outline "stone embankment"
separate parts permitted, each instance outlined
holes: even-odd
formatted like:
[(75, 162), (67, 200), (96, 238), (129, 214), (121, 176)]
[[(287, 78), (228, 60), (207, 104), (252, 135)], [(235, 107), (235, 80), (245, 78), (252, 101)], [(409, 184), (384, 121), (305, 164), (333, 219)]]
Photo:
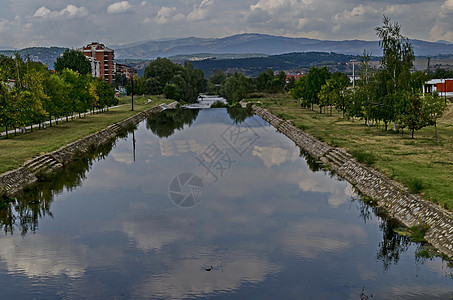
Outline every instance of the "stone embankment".
[(409, 193), (405, 187), (382, 174), (358, 162), (343, 149), (329, 146), (310, 135), (295, 127), (288, 121), (283, 120), (275, 116), (266, 110), (253, 105), (254, 112), (292, 140), (301, 148), (317, 159), (329, 165), (332, 170), (352, 184), (360, 192), (374, 199), (379, 207), (384, 208), (389, 215), (408, 227), (424, 224), (428, 225), (429, 229), (425, 237), (428, 242), (448, 256), (453, 259), (453, 214), (439, 206), (433, 203), (426, 201), (419, 196)]
[(93, 146), (99, 146), (108, 142), (111, 138), (116, 137), (119, 131), (126, 126), (130, 124), (137, 124), (154, 113), (158, 113), (167, 108), (175, 108), (177, 103), (175, 102), (167, 106), (164, 104), (142, 112), (122, 121), (109, 126), (98, 132), (85, 137), (79, 140), (69, 144), (53, 152), (42, 155), (26, 162), (22, 167), (5, 173), (0, 176), (0, 189), (9, 194), (13, 194), (23, 189), (26, 185), (30, 185), (37, 181), (40, 174), (49, 173), (58, 169), (62, 168), (73, 160), (75, 155), (81, 153), (86, 153)]

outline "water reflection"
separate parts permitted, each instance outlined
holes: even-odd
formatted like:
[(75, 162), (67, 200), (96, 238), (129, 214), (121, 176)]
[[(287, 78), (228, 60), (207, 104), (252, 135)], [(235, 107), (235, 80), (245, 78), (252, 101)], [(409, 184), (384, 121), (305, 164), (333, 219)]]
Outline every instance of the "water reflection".
[(161, 138), (167, 138), (174, 134), (176, 130), (182, 130), (185, 124), (191, 126), (196, 119), (200, 111), (196, 109), (175, 109), (173, 110), (165, 110), (158, 114), (154, 114), (146, 119), (146, 128), (150, 129), (156, 135)]
[(39, 220), (46, 217), (54, 217), (50, 209), (55, 197), (66, 189), (70, 191), (80, 186), (94, 162), (104, 159), (113, 148), (115, 141), (113, 141), (97, 148), (91, 147), (88, 153), (82, 157), (78, 157), (71, 163), (61, 170), (56, 174), (40, 175), (38, 183), (25, 187), (23, 191), (15, 195), (16, 201), (10, 204), (4, 209), (0, 210), (0, 226), (6, 234), (12, 234), (18, 229), (23, 237), (30, 232), (35, 232), (39, 227)]
[(227, 108), (227, 110), (229, 116), (236, 124), (241, 123), (243, 123), (246, 119), (251, 117), (254, 115), (251, 109), (238, 108), (232, 107)]
[[(221, 297), (250, 298), (304, 298), (308, 299), (359, 298), (363, 287), (376, 298), (419, 297), (428, 296), (441, 298), (449, 295), (452, 280), (444, 276), (451, 268), (438, 258), (418, 264), (416, 271), (414, 253), (418, 244), (410, 244), (393, 233), (391, 221), (382, 217), (376, 209), (355, 197), (350, 185), (318, 171), (318, 162), (306, 163), (292, 142), (272, 128), (259, 126), (260, 119), (255, 116), (247, 118), (237, 126), (253, 126), (260, 138), (221, 179), (216, 183), (206, 181), (204, 200), (193, 209), (181, 209), (174, 206), (168, 198), (169, 181), (181, 172), (194, 172), (198, 167), (195, 157), (215, 140), (224, 151), (231, 151), (231, 145), (221, 143), (220, 135), (235, 122), (223, 109), (197, 111), (196, 116), (184, 117), (188, 125), (180, 133), (181, 123), (172, 130), (164, 120), (162, 131), (156, 121), (142, 123), (135, 132), (117, 141), (109, 155), (107, 150), (100, 161), (83, 160), (72, 166), (75, 174), (59, 175), (51, 182), (40, 183), (44, 186), (33, 190), (21, 200), (31, 218), (18, 215), (14, 206), (2, 221), (6, 228), (20, 228), (20, 222), (28, 223), (27, 231), (36, 233), (23, 236), (8, 234), (0, 240), (0, 275), (6, 288), (1, 294), (9, 298), (112, 298), (121, 295), (125, 298), (210, 298)], [(154, 132), (171, 133), (167, 138), (158, 138)]]
[(409, 250), (409, 247), (412, 243), (408, 237), (396, 234), (394, 230), (402, 225), (388, 216), (377, 206), (369, 202), (372, 200), (365, 196), (363, 198), (359, 197), (352, 197), (351, 201), (356, 204), (364, 223), (370, 222), (371, 221), (378, 216), (380, 220), (379, 227), (382, 234), (382, 238), (378, 245), (378, 250), (376, 257), (383, 265), (383, 270), (386, 271), (393, 265), (397, 265), (400, 258), (403, 253)]

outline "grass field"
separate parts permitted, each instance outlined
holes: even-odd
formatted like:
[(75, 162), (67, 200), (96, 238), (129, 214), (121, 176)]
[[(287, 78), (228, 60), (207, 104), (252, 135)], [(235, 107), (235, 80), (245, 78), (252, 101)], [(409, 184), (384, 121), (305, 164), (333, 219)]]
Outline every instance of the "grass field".
[(334, 111), (332, 116), (319, 113), (317, 106), (313, 111), (306, 109), (301, 109), (299, 102), (289, 98), (285, 94), (274, 98), (245, 100), (254, 102), (281, 118), (292, 121), (295, 126), (311, 134), (321, 140), (333, 146), (344, 148), (360, 160), (371, 165), (392, 178), (405, 184), (410, 190), (421, 194), (424, 198), (440, 204), (453, 211), (453, 105), (449, 104), (449, 110), (438, 123), (438, 131), (439, 139), (436, 145), (434, 138), (434, 126), (428, 127), (414, 133), (416, 138), (412, 139), (408, 130), (402, 135), (391, 130), (385, 131), (384, 126), (376, 127), (367, 127), (362, 120), (343, 120), (341, 113)]
[[(20, 167), (28, 160), (36, 156), (59, 149), (60, 147), (103, 129), (112, 124), (123, 120), (135, 114), (140, 111), (154, 107), (162, 103), (169, 103), (173, 102), (160, 97), (152, 96), (153, 97), (134, 96), (134, 111), (131, 111), (131, 97), (122, 97), (119, 104), (128, 104), (102, 113), (87, 116), (83, 118), (77, 119), (67, 122), (63, 121), (56, 125), (40, 130), (35, 129), (32, 133), (21, 134), (16, 136), (10, 135), (9, 139), (4, 138), (0, 139), (0, 173), (2, 173)], [(151, 103), (146, 104), (148, 98), (154, 99)]]

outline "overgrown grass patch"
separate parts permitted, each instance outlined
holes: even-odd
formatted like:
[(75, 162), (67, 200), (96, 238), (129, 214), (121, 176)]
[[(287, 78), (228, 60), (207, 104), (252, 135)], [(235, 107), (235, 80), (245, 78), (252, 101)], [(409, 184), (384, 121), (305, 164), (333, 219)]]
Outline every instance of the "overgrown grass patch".
[(421, 192), (424, 188), (423, 181), (420, 179), (418, 177), (407, 182), (407, 185), (411, 193), (417, 194)]
[(365, 151), (359, 150), (355, 150), (350, 153), (356, 158), (357, 161), (365, 164), (369, 166), (371, 166), (376, 163), (377, 159), (376, 155), (372, 152)]
[(419, 225), (410, 227), (406, 228), (407, 227), (393, 229), (395, 232), (403, 236), (405, 236), (409, 237), (412, 241), (417, 242), (426, 242), (425, 237), (427, 230), (428, 232), (429, 226), (425, 224), (421, 224)]

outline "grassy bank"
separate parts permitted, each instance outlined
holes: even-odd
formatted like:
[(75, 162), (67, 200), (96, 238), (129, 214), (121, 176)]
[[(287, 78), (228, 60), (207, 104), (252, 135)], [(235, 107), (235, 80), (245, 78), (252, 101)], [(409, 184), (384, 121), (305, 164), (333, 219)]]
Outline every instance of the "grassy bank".
[(439, 140), (437, 145), (434, 140), (434, 126), (427, 127), (415, 133), (415, 138), (412, 140), (408, 130), (402, 135), (389, 130), (385, 131), (383, 126), (367, 127), (362, 120), (344, 120), (341, 113), (334, 111), (332, 116), (319, 113), (317, 106), (313, 111), (301, 108), (298, 102), (284, 95), (273, 98), (259, 99), (250, 99), (245, 101), (251, 101), (267, 109), (278, 117), (291, 121), (297, 127), (309, 133), (330, 145), (343, 148), (355, 156), (358, 160), (370, 165), (386, 174), (391, 178), (404, 183), (413, 192), (422, 194), (424, 198), (440, 204), (453, 211), (453, 104), (449, 105), (449, 111), (438, 123)]
[[(11, 135), (9, 139), (4, 138), (0, 139), (0, 173), (2, 173), (20, 167), (28, 160), (36, 156), (59, 149), (60, 147), (103, 129), (112, 124), (123, 120), (139, 112), (153, 107), (163, 103), (169, 103), (173, 102), (160, 97), (153, 96), (149, 97), (134, 96), (134, 111), (131, 111), (131, 98), (127, 97), (121, 98), (120, 104), (127, 104), (102, 113), (91, 115), (78, 119), (67, 122), (64, 121), (42, 130), (35, 130), (31, 133), (23, 134), (17, 136)], [(154, 99), (151, 103), (146, 104), (148, 98)]]

